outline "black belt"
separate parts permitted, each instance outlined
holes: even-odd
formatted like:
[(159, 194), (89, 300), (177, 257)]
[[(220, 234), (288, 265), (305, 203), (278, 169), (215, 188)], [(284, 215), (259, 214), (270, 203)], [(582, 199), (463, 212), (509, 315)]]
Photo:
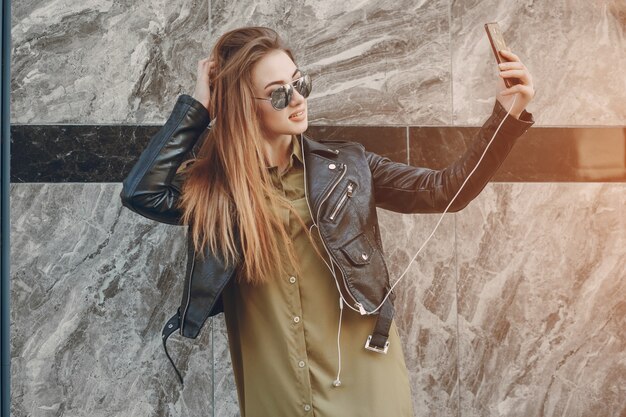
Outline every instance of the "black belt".
[(390, 328), (395, 311), (391, 299), (391, 294), (381, 306), (374, 329), (373, 333), (369, 335), (366, 341), (365, 346), (366, 349), (379, 353), (386, 354), (390, 343), (388, 340)]

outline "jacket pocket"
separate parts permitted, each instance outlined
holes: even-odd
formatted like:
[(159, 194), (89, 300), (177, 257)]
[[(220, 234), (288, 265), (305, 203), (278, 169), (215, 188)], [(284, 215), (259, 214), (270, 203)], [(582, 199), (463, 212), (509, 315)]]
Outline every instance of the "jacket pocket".
[(374, 251), (374, 247), (367, 238), (363, 231), (354, 238), (344, 245), (340, 249), (351, 263), (356, 266), (369, 264), (371, 260)]

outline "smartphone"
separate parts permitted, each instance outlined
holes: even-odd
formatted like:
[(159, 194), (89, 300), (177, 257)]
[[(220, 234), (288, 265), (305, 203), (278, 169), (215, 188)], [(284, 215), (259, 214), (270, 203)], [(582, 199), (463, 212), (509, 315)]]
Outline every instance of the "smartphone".
[[(491, 23), (486, 23), (484, 26), (494, 54), (498, 63), (507, 62), (507, 59), (500, 55), (499, 51), (504, 50), (510, 51), (506, 44), (502, 35), (502, 32), (497, 22), (493, 22)], [(518, 78), (503, 78), (503, 79), (507, 88), (509, 88), (522, 82)]]

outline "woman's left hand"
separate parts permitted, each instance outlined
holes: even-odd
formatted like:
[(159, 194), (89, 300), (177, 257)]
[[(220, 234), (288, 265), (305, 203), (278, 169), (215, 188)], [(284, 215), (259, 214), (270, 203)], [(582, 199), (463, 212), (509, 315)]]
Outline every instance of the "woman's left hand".
[[(520, 61), (519, 57), (510, 51), (502, 50), (501, 55), (510, 62), (499, 63), (500, 70), (496, 98), (504, 108), (508, 110), (511, 106), (516, 93), (517, 97), (513, 108), (511, 108), (510, 113), (514, 117), (519, 118), (522, 112), (533, 98), (535, 93), (531, 75), (525, 65)], [(503, 78), (518, 78), (522, 82), (507, 89)]]

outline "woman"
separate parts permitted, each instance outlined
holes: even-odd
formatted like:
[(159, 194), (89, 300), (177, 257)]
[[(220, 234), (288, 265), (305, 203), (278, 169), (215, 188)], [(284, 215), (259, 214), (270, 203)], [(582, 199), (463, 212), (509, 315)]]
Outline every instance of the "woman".
[[(167, 123), (152, 139), (125, 180), (121, 194), (123, 205), (146, 217), (169, 224), (188, 225), (188, 261), (181, 306), (163, 329), (163, 344), (176, 328), (185, 337), (196, 338), (207, 317), (224, 312), (241, 414), (245, 417), (340, 416), (413, 416), (409, 380), (394, 316), (393, 299), (376, 216), (376, 207), (405, 213), (444, 212), (494, 135), (494, 141), (448, 211), (458, 211), (470, 202), (484, 187), (520, 135), (533, 124), (532, 116), (524, 110), (534, 94), (530, 75), (515, 54), (507, 53), (511, 62), (501, 65), (501, 78), (519, 77), (521, 84), (506, 90), (501, 79), (493, 113), (478, 133), (473, 145), (454, 164), (443, 170), (430, 170), (390, 161), (353, 142), (311, 140), (302, 134), (308, 127), (306, 99), (311, 89), (311, 78), (295, 63), (294, 56), (273, 30), (257, 26), (233, 30), (219, 38), (210, 56), (198, 62), (198, 81), (193, 96), (181, 95)], [(195, 158), (186, 158), (209, 124), (210, 116), (215, 119)]]

